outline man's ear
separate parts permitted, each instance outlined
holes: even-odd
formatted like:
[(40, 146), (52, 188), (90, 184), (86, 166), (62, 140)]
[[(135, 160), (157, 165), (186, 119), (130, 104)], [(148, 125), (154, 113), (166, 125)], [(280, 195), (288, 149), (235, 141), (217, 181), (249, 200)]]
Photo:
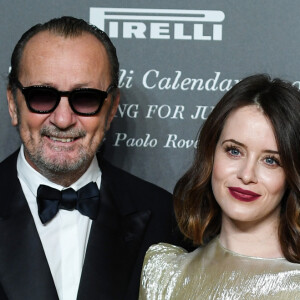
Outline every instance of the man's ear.
[(12, 92), (11, 88), (8, 88), (7, 91), (7, 97), (9, 113), (11, 118), (11, 122), (13, 126), (17, 126), (18, 124), (18, 118), (16, 102), (14, 98), (13, 92)]
[(110, 127), (110, 125), (117, 111), (120, 100), (120, 91), (121, 90), (117, 89), (114, 100), (111, 106), (111, 107), (107, 120), (107, 125), (106, 129), (107, 131)]

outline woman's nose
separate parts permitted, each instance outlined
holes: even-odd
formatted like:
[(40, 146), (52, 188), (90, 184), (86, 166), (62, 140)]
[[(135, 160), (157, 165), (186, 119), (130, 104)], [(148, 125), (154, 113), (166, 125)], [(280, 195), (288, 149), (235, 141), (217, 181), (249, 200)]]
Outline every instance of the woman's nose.
[(244, 161), (243, 162), (240, 166), (237, 174), (238, 178), (242, 180), (244, 184), (257, 183), (257, 178), (256, 171), (257, 165), (255, 161), (250, 159), (248, 159)]

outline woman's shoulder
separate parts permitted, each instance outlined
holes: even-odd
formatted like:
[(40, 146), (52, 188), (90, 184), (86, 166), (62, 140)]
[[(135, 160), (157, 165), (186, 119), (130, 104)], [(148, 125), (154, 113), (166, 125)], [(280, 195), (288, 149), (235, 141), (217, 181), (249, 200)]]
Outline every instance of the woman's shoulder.
[(172, 269), (173, 273), (178, 271), (179, 272), (188, 265), (197, 262), (197, 264), (202, 263), (202, 259), (206, 252), (207, 252), (206, 247), (200, 247), (195, 249), (191, 252), (189, 252), (185, 249), (181, 247), (170, 244), (164, 243), (160, 243), (151, 246), (146, 253), (144, 260), (144, 264), (143, 268), (153, 272), (160, 272), (160, 268), (164, 271), (161, 273), (167, 273), (167, 269)]
[(146, 257), (151, 257), (159, 255), (165, 256), (174, 255), (179, 255), (187, 252), (184, 248), (170, 244), (166, 243), (158, 243), (160, 244), (151, 245), (146, 254)]
[(165, 243), (160, 243), (151, 246), (148, 250), (145, 256), (141, 278), (140, 287), (140, 294), (139, 299), (157, 299), (157, 296), (161, 294), (170, 284), (170, 282), (174, 279), (181, 268), (181, 261), (185, 261), (184, 257), (189, 254), (185, 249), (177, 246)]
[(165, 243), (160, 243), (151, 246), (146, 253), (144, 260), (144, 269), (147, 265), (148, 270), (150, 267), (153, 272), (157, 272), (163, 265), (165, 270), (168, 265), (168, 268), (172, 267), (176, 261), (178, 266), (179, 257), (184, 256), (188, 253), (184, 248), (177, 246)]

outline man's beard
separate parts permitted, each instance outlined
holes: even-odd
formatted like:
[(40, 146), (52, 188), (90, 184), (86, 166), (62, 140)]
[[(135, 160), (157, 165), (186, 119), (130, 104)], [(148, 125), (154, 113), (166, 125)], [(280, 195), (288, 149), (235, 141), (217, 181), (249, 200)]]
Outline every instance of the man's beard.
[[(38, 148), (33, 149), (29, 150), (23, 140), (25, 154), (29, 159), (35, 166), (42, 175), (51, 180), (60, 177), (61, 175), (65, 175), (70, 174), (72, 177), (77, 174), (81, 174), (87, 169), (95, 154), (96, 153), (88, 153), (87, 149), (79, 145), (77, 150), (78, 152), (75, 159), (70, 159), (68, 156), (68, 147), (66, 146), (57, 146), (53, 149), (58, 152), (50, 157), (45, 155), (44, 150), (44, 145), (41, 143)], [(40, 132), (41, 137), (44, 136), (50, 136), (62, 138), (72, 137), (76, 138), (83, 137), (87, 134), (84, 130), (75, 130), (73, 129), (65, 131), (62, 131), (56, 128), (43, 127)], [(74, 146), (69, 146), (71, 148)]]
[(65, 174), (76, 171), (80, 170), (89, 162), (90, 162), (94, 155), (94, 153), (91, 155), (80, 149), (78, 159), (72, 161), (66, 157), (62, 158), (58, 152), (57, 157), (51, 158), (45, 157), (42, 149), (39, 149), (33, 153), (29, 152), (24, 144), (25, 152), (28, 157), (35, 165), (40, 171), (40, 173), (47, 177), (45, 173), (54, 174)]

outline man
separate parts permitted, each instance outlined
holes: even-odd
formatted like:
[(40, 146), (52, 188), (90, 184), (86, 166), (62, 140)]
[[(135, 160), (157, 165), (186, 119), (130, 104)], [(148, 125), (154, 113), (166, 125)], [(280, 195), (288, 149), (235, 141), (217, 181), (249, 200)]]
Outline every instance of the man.
[(22, 36), (13, 51), (7, 92), (8, 106), (12, 124), (18, 128), (22, 142), (21, 148), (0, 164), (1, 189), (0, 212), (0, 299), (18, 300), (89, 299), (137, 299), (140, 273), (145, 252), (150, 245), (161, 241), (177, 243), (173, 231), (173, 221), (170, 195), (165, 191), (114, 167), (104, 160), (97, 151), (116, 112), (120, 96), (118, 88), (118, 61), (114, 47), (105, 33), (81, 20), (70, 17), (62, 17), (33, 27)]

